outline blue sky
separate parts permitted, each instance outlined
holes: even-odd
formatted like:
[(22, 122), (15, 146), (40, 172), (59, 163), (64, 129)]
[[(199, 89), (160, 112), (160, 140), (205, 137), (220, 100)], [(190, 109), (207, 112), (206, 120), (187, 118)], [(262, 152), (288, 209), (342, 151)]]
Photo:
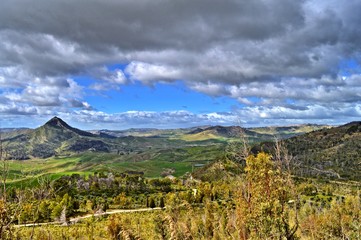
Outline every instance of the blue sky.
[[(212, 96), (191, 90), (180, 80), (170, 83), (155, 83), (151, 85), (144, 85), (138, 81), (123, 85), (116, 89), (107, 89), (101, 92), (90, 89), (90, 86), (97, 81), (88, 76), (83, 76), (75, 78), (79, 85), (86, 88), (84, 100), (88, 102), (91, 106), (98, 110), (110, 113), (124, 112), (129, 110), (142, 111), (171, 111), (175, 109), (186, 110), (196, 113), (205, 113), (211, 110), (216, 112), (231, 111), (235, 108), (241, 107), (243, 104), (239, 103), (236, 99), (224, 96)], [(123, 71), (125, 66), (121, 66), (108, 68), (112, 71), (119, 69)]]
[(258, 1), (208, 0), (154, 0), (120, 1), (55, 0), (50, 3), (46, 0), (3, 0), (0, 10), (0, 105), (1, 127), (38, 127), (54, 116), (59, 116), (72, 125), (84, 129), (95, 129), (99, 128), (122, 129), (133, 127), (173, 128), (203, 125), (240, 125), (248, 127), (254, 126), (287, 125), (310, 123), (336, 125), (361, 120), (361, 33), (360, 0), (351, 0), (346, 2), (309, 0), (303, 1), (281, 0)]
[(210, 111), (231, 111), (233, 106), (234, 107), (242, 105), (234, 99), (227, 97), (213, 97), (187, 89), (182, 82), (176, 82), (178, 83), (166, 84), (157, 83), (153, 86), (145, 86), (139, 83), (124, 86), (119, 90), (111, 90), (106, 92), (106, 97), (101, 97), (97, 96), (97, 93), (89, 93), (89, 96), (85, 98), (94, 108), (106, 112), (113, 113), (126, 111), (130, 109), (138, 111), (171, 111), (175, 109), (182, 109), (191, 111), (197, 113), (202, 113)]

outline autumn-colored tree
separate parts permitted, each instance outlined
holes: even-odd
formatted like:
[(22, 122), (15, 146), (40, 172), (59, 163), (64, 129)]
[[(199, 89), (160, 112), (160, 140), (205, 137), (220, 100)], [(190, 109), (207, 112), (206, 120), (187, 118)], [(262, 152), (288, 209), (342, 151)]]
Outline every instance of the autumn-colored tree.
[(290, 196), (287, 181), (289, 180), (282, 174), (282, 168), (273, 162), (270, 155), (261, 152), (256, 156), (251, 155), (246, 158), (246, 180), (242, 188), (238, 203), (237, 210), (240, 234), (242, 239), (294, 239), (297, 225), (290, 227), (289, 220), (289, 213), (287, 203)]
[(208, 202), (205, 205), (204, 210), (205, 208), (204, 226), (205, 224), (205, 237), (208, 239), (212, 239), (214, 236), (214, 216), (214, 209), (212, 203)]

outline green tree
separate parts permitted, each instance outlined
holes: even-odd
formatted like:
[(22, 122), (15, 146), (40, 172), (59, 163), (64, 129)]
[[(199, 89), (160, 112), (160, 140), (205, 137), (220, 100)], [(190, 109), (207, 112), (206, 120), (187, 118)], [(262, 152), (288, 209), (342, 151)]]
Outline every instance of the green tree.
[(51, 218), (51, 213), (50, 204), (47, 200), (43, 200), (39, 205), (38, 212), (39, 210), (39, 220), (42, 221), (49, 221)]
[(150, 197), (149, 200), (149, 207), (151, 208), (155, 208), (156, 206), (155, 201), (153, 197)]
[(159, 207), (162, 208), (166, 207), (165, 206), (164, 199), (163, 195), (160, 199)]
[(54, 207), (51, 213), (51, 217), (55, 220), (58, 220), (60, 217), (63, 209), (63, 205), (60, 203)]

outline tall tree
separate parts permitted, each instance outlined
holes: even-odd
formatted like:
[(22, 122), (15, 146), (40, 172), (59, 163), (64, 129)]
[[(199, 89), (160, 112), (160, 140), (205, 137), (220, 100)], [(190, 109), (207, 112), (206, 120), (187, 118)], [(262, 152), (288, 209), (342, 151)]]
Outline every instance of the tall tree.
[(246, 180), (242, 188), (241, 194), (238, 203), (237, 211), (239, 223), (240, 234), (242, 239), (294, 239), (297, 226), (290, 227), (289, 220), (289, 209), (287, 205), (290, 195), (288, 185), (288, 180), (282, 172), (282, 168), (278, 166), (275, 162), (271, 160), (271, 156), (265, 153), (260, 153), (256, 156), (251, 155), (246, 158)]

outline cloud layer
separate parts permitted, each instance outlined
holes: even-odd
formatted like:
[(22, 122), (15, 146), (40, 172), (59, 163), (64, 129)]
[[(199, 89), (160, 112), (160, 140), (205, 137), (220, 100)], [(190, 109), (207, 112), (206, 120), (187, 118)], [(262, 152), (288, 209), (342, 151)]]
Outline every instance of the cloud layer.
[[(237, 99), (244, 107), (235, 110), (231, 113), (212, 113), (211, 109), (206, 117), (192, 112), (180, 117), (186, 126), (195, 122), (216, 123), (240, 117), (245, 124), (266, 124), (285, 121), (311, 121), (315, 119), (324, 119), (328, 122), (346, 122), (360, 117), (361, 81), (359, 66), (361, 59), (361, 16), (359, 12), (361, 1), (351, 0), (346, 2), (307, 0), (303, 1), (281, 0), (256, 1), (216, 0), (140, 0), (136, 1), (66, 0), (3, 0), (0, 9), (0, 113), (10, 117), (22, 115), (78, 114), (80, 119), (91, 111), (91, 119), (97, 120), (94, 116), (105, 116), (101, 119), (121, 122), (129, 118), (137, 120), (140, 116), (129, 113), (109, 114), (94, 110), (86, 101), (85, 91), (105, 92), (110, 89), (118, 89), (123, 85), (138, 81), (149, 86), (159, 82), (170, 83), (181, 80), (191, 89), (212, 96), (226, 96)], [(76, 76), (88, 76), (96, 81), (85, 90), (76, 80)], [(150, 113), (149, 118), (143, 116), (139, 119), (161, 118), (166, 124), (172, 113)], [(124, 64), (126, 68), (109, 70), (108, 65)], [(212, 118), (212, 114), (223, 116)]]

